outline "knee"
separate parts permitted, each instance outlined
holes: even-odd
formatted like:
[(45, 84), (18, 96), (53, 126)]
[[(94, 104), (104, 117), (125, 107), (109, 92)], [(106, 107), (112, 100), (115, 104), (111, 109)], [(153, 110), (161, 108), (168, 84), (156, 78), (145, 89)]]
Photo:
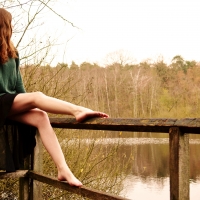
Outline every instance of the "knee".
[(39, 91), (35, 92), (33, 92), (33, 94), (35, 97), (36, 98), (42, 98), (46, 96), (45, 94)]
[(40, 101), (46, 97), (46, 95), (41, 92), (33, 92), (32, 95), (32, 101), (35, 107), (37, 104), (37, 102), (42, 102)]
[(46, 112), (38, 109), (37, 111), (36, 109), (36, 113), (35, 122), (37, 125), (37, 127), (41, 125), (43, 125), (47, 123), (49, 124), (50, 123), (48, 115)]

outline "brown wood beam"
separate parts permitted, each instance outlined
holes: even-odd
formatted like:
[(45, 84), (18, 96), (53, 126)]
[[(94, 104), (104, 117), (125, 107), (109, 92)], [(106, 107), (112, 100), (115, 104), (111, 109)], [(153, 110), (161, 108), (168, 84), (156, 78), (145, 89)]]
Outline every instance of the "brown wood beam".
[(175, 127), (171, 127), (173, 128), (170, 128), (169, 136), (170, 154), (169, 162), (170, 164), (170, 200), (189, 200), (189, 135), (182, 133), (179, 128)]
[(41, 182), (45, 183), (54, 187), (56, 187), (82, 196), (85, 197), (95, 200), (127, 200), (126, 198), (118, 197), (120, 196), (112, 195), (107, 193), (92, 189), (83, 186), (81, 187), (77, 187), (71, 186), (66, 182), (62, 181), (59, 181), (55, 178), (37, 173), (32, 171), (29, 171), (28, 173), (28, 177)]
[[(34, 171), (35, 171), (41, 174), (43, 173), (43, 146), (40, 136), (39, 132), (37, 130), (36, 139), (36, 145), (34, 149), (33, 160), (33, 167)], [(42, 183), (35, 180), (33, 180), (33, 191), (32, 200), (37, 200), (42, 199)]]
[[(29, 182), (30, 184), (29, 177), (27, 176), (23, 177), (20, 177), (19, 180), (19, 199), (22, 200), (29, 200), (30, 198), (30, 193), (29, 190), (30, 192), (29, 188), (30, 188)], [(29, 155), (28, 157), (24, 159), (24, 168), (27, 170), (31, 169), (30, 168), (30, 163), (31, 159)], [(28, 176), (28, 173), (27, 174)]]
[(148, 119), (138, 119), (130, 118), (132, 119), (126, 118), (128, 119), (116, 118), (94, 118), (83, 121), (85, 122), (80, 123), (76, 122), (76, 120), (72, 118), (50, 118), (50, 120), (52, 127), (57, 128), (79, 129), (98, 130), (104, 130), (121, 131), (142, 132), (150, 132), (165, 133), (169, 133), (169, 129), (172, 127), (179, 127), (182, 132), (187, 133), (194, 133), (199, 134), (200, 132), (200, 119), (198, 118), (173, 119), (162, 118)]
[(18, 170), (15, 172), (9, 172), (11, 173), (4, 172), (0, 172), (0, 179), (4, 179), (11, 178), (13, 179), (22, 177), (26, 177), (28, 172), (28, 170)]

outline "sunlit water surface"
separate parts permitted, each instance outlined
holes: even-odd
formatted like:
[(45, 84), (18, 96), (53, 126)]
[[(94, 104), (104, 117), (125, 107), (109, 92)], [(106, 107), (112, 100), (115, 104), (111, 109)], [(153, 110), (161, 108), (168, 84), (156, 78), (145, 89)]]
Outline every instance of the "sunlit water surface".
[[(168, 178), (164, 178), (158, 182), (159, 181), (155, 178), (147, 178), (146, 182), (145, 182), (137, 176), (130, 175), (125, 179), (124, 184), (124, 189), (121, 193), (120, 195), (125, 197), (129, 199), (138, 200), (148, 199), (159, 200), (168, 200), (170, 199), (169, 186), (169, 176)], [(199, 200), (200, 198), (200, 180), (198, 180), (198, 181), (190, 183), (190, 200)]]
[[(169, 185), (169, 177), (163, 178), (155, 178), (146, 176), (144, 177), (136, 176), (132, 174), (131, 174), (126, 177), (126, 178), (123, 183), (124, 184), (124, 188), (120, 195), (125, 197), (129, 199), (138, 200), (148, 199), (161, 200), (159, 199), (165, 200), (169, 200), (170, 198)], [(161, 145), (165, 144), (169, 144), (169, 139), (167, 138), (127, 138), (123, 140), (126, 145), (142, 145), (149, 144), (154, 145), (156, 148), (156, 144)], [(190, 180), (190, 200), (199, 200), (200, 198), (200, 177), (196, 177), (196, 180)], [(200, 150), (200, 140), (198, 139), (190, 139), (190, 148), (192, 144), (193, 145), (197, 145)]]
[[(148, 199), (161, 200), (159, 199), (165, 200), (170, 200), (169, 183), (169, 176), (164, 177), (160, 178), (156, 177), (152, 177), (151, 174), (139, 175), (141, 174), (135, 175), (134, 173), (127, 176), (123, 183), (125, 188), (121, 191), (120, 195), (129, 199), (138, 200)], [(141, 149), (147, 146), (153, 148), (155, 152), (159, 151), (158, 146), (160, 149), (164, 145), (169, 147), (169, 138), (120, 138), (121, 142), (128, 147), (129, 146), (140, 146)], [(195, 177), (195, 180), (191, 179), (190, 182), (190, 200), (200, 200), (200, 177)], [(97, 140), (96, 143), (103, 144), (116, 144), (119, 142), (119, 138), (108, 138), (101, 140)], [(196, 148), (200, 150), (200, 139), (190, 139), (190, 147), (195, 145)], [(154, 155), (158, 157), (156, 158), (161, 160), (162, 154), (158, 155)], [(85, 139), (84, 142), (89, 143), (92, 141), (89, 139)], [(139, 159), (146, 159), (144, 155)]]
[[(120, 196), (133, 200), (153, 199), (154, 200), (170, 200), (169, 183), (169, 138), (105, 138), (101, 138), (99, 139), (95, 139), (95, 144), (106, 145), (112, 145), (120, 143), (123, 144), (123, 149), (120, 151), (127, 151), (125, 152), (133, 151), (134, 157), (134, 161), (130, 166), (131, 170), (126, 176), (125, 180), (123, 182), (124, 187), (120, 194)], [(190, 139), (190, 169), (192, 178), (190, 180), (190, 200), (200, 200), (200, 139)], [(91, 144), (94, 140), (92, 139), (83, 139), (81, 142)], [(144, 169), (147, 170), (143, 173)]]

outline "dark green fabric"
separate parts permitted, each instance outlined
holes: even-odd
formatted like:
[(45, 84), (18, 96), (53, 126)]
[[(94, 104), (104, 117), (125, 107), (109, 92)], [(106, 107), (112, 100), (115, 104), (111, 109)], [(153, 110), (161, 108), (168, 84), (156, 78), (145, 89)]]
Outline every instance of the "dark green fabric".
[(1, 96), (6, 93), (12, 94), (21, 93), (25, 93), (24, 85), (23, 84), (22, 79), (19, 68), (19, 59), (17, 58), (15, 59), (11, 58), (4, 64), (0, 64), (0, 96)]
[(28, 156), (32, 153), (36, 143), (35, 138), (36, 128), (31, 126), (19, 123), (14, 123), (16, 124), (9, 125), (5, 123), (9, 112), (12, 105), (15, 97), (20, 93), (25, 93), (25, 91), (20, 72), (19, 67), (19, 58), (15, 59), (10, 59), (4, 64), (0, 64), (0, 170), (6, 170), (7, 172), (11, 172), (20, 169), (24, 169), (24, 158)]

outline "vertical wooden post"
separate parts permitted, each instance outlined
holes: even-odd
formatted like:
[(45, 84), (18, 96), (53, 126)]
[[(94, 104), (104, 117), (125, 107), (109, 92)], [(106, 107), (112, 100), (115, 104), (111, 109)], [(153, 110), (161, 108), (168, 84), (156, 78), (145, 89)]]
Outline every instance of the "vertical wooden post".
[[(34, 155), (33, 166), (33, 170), (37, 172), (42, 173), (43, 171), (43, 146), (42, 142), (40, 138), (39, 132), (37, 130), (36, 139), (36, 146), (34, 150)], [(35, 180), (33, 182), (33, 200), (37, 200), (42, 199), (42, 183), (39, 182)]]
[[(29, 200), (29, 178), (25, 177), (21, 178), (23, 177), (19, 178), (19, 199), (22, 200)], [(30, 156), (28, 156), (24, 161), (24, 167), (25, 169), (29, 169), (30, 165)]]
[(169, 131), (169, 135), (170, 155), (169, 161), (170, 163), (170, 200), (189, 200), (189, 136), (186, 134), (182, 133), (178, 127), (171, 127)]

